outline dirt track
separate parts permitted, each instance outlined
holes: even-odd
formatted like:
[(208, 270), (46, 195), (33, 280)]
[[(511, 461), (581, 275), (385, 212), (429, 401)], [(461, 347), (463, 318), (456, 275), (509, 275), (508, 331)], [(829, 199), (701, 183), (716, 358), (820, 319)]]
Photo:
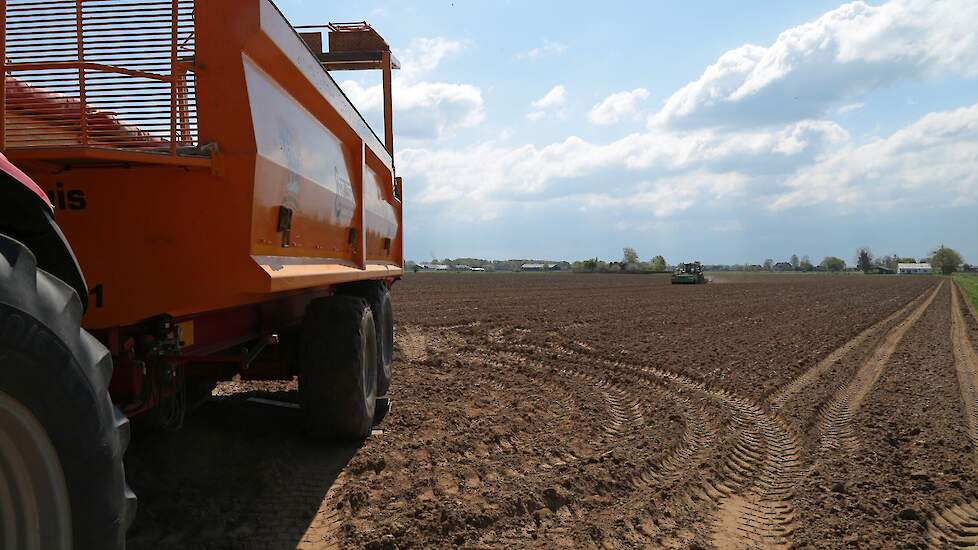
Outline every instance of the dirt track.
[(978, 518), (976, 462), (978, 378), (978, 320), (950, 282), (934, 277), (728, 277), (706, 286), (673, 286), (663, 277), (550, 274), (480, 275), (411, 275), (396, 286), (397, 356), (393, 412), (363, 448), (316, 445), (301, 437), (297, 410), (246, 401), (255, 396), (294, 400), (292, 385), (227, 384), (178, 433), (135, 437), (126, 463), (141, 510), (129, 542), (135, 548), (441, 547), (446, 546), (621, 547), (894, 546), (973, 541)]

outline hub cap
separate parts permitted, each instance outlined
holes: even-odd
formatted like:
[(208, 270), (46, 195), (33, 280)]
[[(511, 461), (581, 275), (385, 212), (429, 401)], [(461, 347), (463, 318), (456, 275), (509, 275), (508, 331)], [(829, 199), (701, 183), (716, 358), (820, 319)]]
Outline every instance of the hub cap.
[(6, 393), (0, 391), (0, 547), (30, 550), (67, 549), (71, 547), (71, 524), (69, 499), (63, 472), (55, 449), (42, 426), (30, 410)]

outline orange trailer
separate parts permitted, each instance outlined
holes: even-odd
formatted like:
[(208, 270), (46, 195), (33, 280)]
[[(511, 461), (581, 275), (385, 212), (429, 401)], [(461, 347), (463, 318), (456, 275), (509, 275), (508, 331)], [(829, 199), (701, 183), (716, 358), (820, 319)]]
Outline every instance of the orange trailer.
[[(298, 375), (308, 431), (324, 437), (364, 437), (385, 410), (393, 343), (393, 321), (388, 288), (403, 274), (402, 190), (393, 165), (391, 71), (399, 67), (386, 42), (367, 23), (333, 24), (298, 32), (268, 0), (8, 0), (0, 5), (3, 27), (0, 42), (4, 86), (0, 101), (0, 149), (23, 173), (5, 164), (0, 189), (0, 317), (0, 341), (23, 340), (22, 328), (4, 320), (23, 315), (64, 345), (70, 359), (85, 376), (81, 398), (66, 388), (65, 400), (100, 400), (100, 374), (110, 357), (115, 367), (110, 383), (112, 402), (126, 414), (163, 428), (178, 427), (195, 399), (208, 395), (215, 382), (232, 378), (289, 379)], [(44, 483), (67, 488), (67, 504), (55, 498), (24, 524), (70, 509), (76, 546), (118, 547), (135, 502), (118, 480), (128, 424), (110, 411), (92, 423), (93, 439), (110, 449), (103, 486), (80, 482), (75, 462), (87, 452), (53, 427), (59, 414), (36, 403), (26, 411), (47, 430), (65, 477)], [(378, 138), (329, 74), (330, 70), (381, 70), (385, 112), (384, 140)], [(94, 521), (79, 504), (94, 498), (104, 505), (96, 524), (113, 521), (123, 529), (79, 530)], [(15, 395), (0, 369), (0, 434), (22, 424), (4, 423), (3, 395)], [(64, 328), (77, 319), (98, 341)], [(328, 33), (329, 52), (323, 52), (321, 29)], [(68, 303), (52, 314), (51, 300)]]

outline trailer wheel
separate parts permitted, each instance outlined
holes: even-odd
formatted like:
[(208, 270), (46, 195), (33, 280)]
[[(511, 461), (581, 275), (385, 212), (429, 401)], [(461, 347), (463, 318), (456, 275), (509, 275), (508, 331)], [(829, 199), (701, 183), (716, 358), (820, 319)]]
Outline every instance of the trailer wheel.
[(378, 346), (377, 385), (377, 396), (383, 396), (387, 394), (392, 380), (392, 370), (394, 343), (393, 309), (388, 288), (382, 282), (369, 281), (362, 283), (358, 283), (341, 288), (338, 293), (358, 296), (366, 300), (371, 310), (374, 320)]
[(129, 421), (113, 406), (107, 391), (113, 365), (108, 350), (79, 326), (83, 308), (75, 290), (37, 267), (34, 255), (21, 243), (0, 234), (0, 548), (93, 548), (122, 549), (125, 545), (125, 533), (135, 513), (136, 498), (126, 484), (122, 458), (129, 439)]
[(345, 295), (313, 300), (306, 309), (300, 342), (299, 389), (300, 402), (305, 412), (307, 430), (313, 437), (333, 439), (362, 439), (370, 435), (372, 429), (377, 391), (377, 340), (374, 321), (370, 307), (362, 298)]

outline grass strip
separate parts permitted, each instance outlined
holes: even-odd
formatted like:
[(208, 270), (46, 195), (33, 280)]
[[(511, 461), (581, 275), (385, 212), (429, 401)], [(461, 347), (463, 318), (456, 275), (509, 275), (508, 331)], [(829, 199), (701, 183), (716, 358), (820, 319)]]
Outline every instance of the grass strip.
[(978, 275), (970, 274), (955, 274), (954, 277), (962, 289), (974, 305), (978, 308)]

